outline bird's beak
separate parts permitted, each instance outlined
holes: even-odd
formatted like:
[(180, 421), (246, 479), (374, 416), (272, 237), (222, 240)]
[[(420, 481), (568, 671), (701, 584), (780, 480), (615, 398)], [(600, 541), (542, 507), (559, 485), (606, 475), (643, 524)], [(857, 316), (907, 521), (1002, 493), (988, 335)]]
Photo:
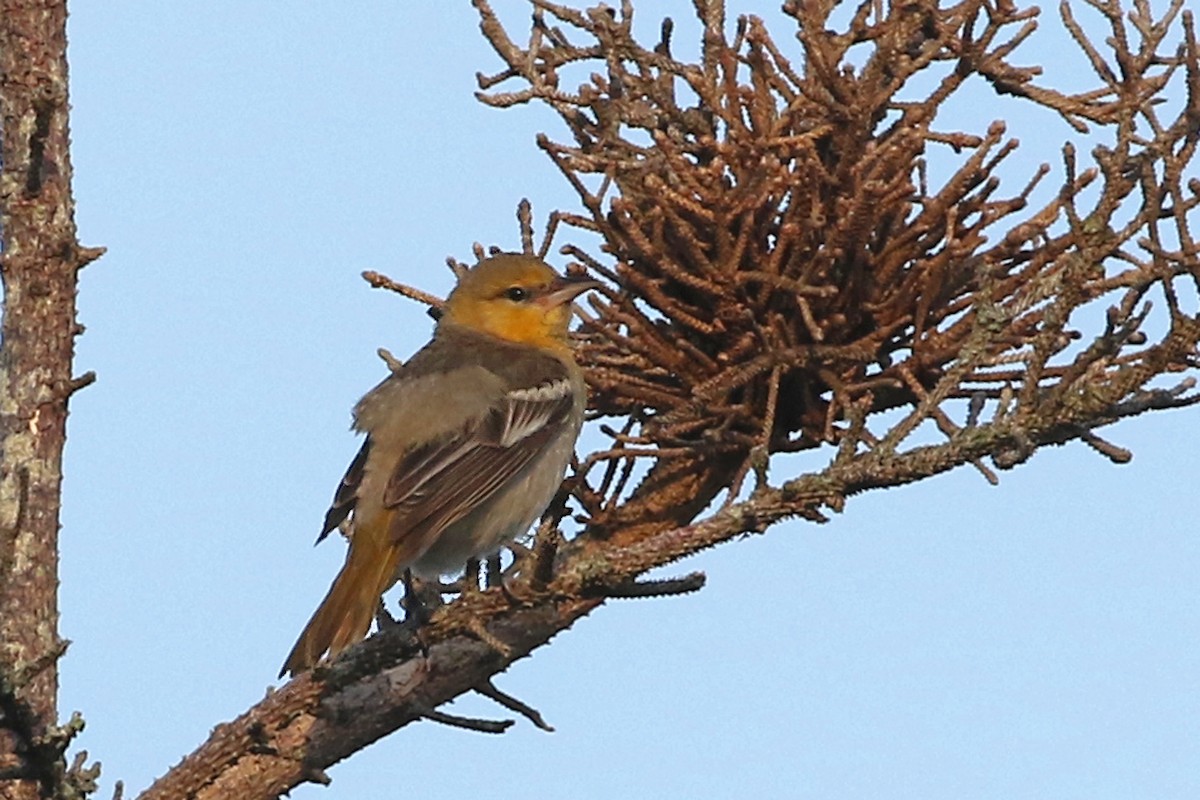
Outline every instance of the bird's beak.
[(602, 286), (599, 282), (589, 278), (572, 276), (560, 276), (553, 281), (546, 295), (541, 298), (541, 302), (551, 308), (570, 303), (579, 295), (584, 292)]

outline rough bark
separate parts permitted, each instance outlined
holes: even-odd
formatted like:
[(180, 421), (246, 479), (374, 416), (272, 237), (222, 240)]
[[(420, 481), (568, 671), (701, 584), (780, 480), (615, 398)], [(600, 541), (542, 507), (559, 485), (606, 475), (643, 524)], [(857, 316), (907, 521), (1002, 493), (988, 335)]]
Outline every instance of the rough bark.
[(0, 268), (5, 300), (0, 349), (0, 712), (0, 798), (36, 798), (55, 789), (65, 772), (61, 753), (75, 726), (57, 727), (57, 661), (66, 645), (58, 636), (57, 577), (61, 471), (68, 397), (90, 378), (72, 379), (73, 341), (78, 331), (75, 306), (77, 272), (97, 253), (81, 250), (76, 241), (69, 152), (65, 1), (3, 0), (0, 4), (0, 112), (4, 118), (0, 142)]

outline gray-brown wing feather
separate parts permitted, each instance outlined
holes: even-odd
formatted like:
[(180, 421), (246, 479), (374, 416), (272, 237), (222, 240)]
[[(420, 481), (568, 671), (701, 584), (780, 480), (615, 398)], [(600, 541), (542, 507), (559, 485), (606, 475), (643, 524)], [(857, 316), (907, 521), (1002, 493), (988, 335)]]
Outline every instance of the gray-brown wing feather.
[(539, 387), (511, 392), (485, 415), (457, 435), (413, 451), (398, 464), (384, 492), (384, 505), (398, 509), (393, 529), (398, 537), (411, 540), (417, 550), (423, 550), (424, 540), (460, 519), (497, 492), (510, 479), (532, 463), (570, 422), (574, 404), (570, 384), (564, 380)]
[(349, 466), (336, 491), (333, 501), (324, 518), (322, 530), (317, 539), (318, 543), (341, 524), (349, 515), (356, 504), (358, 488), (361, 482), (371, 443), (368, 437)]

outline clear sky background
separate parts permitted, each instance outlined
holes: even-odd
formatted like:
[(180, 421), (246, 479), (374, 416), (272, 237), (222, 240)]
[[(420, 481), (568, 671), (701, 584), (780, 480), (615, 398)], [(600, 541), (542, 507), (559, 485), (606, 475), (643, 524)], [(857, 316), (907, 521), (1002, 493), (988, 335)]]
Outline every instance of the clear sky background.
[[(95, 369), (100, 380), (71, 401), (62, 544), (62, 631), (74, 642), (62, 666), (62, 714), (79, 708), (88, 720), (81, 744), (104, 763), (104, 797), (118, 778), (137, 791), (261, 696), (343, 559), (339, 541), (311, 547), (332, 491), (358, 444), (348, 429), (350, 406), (385, 373), (377, 346), (407, 357), (431, 332), (422, 306), (368, 287), (358, 273), (372, 268), (443, 294), (451, 284), (444, 257), (469, 258), (473, 240), (519, 250), (514, 206), (528, 195), (540, 222), (553, 207), (574, 208), (572, 192), (532, 143), (536, 131), (562, 132), (545, 109), (490, 110), (473, 100), (474, 72), (498, 67), (468, 3), (77, 0), (70, 23), (74, 158), (81, 242), (110, 248), (82, 277), (78, 371)], [(523, 721), (499, 738), (419, 722), (332, 769), (333, 786), (297, 789), (297, 800), (438, 795), (540, 798), (1071, 798), (1200, 798), (1200, 538), (1195, 534), (1198, 412), (1152, 414), (1106, 432), (1137, 457), (1119, 468), (1078, 444), (1042, 452), (993, 488), (968, 469), (906, 488), (856, 497), (825, 527), (794, 521), (680, 564), (709, 574), (709, 588), (686, 598), (612, 603), (500, 678), (497, 684), (541, 709), (558, 732), (547, 735)], [(1023, 145), (1008, 174), (1013, 192), (1074, 133), (1050, 114), (1033, 114), (982, 90), (948, 108), (947, 122), (980, 131), (1002, 116)], [(1092, 85), (1050, 14), (1021, 63), (1044, 63), (1060, 86)], [(665, 10), (687, 19), (691, 3), (638, 2), (641, 30), (653, 32)], [(456, 713), (508, 716), (484, 699), (454, 703)], [(525, 3), (497, 0), (495, 7), (523, 32)], [(777, 3), (758, 5), (770, 20)]]

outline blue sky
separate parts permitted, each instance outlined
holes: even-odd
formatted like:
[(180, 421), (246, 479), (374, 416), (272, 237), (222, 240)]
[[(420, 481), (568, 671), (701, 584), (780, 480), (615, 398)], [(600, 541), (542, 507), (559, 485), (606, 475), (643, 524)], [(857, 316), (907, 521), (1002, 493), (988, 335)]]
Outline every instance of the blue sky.
[[(561, 132), (553, 116), (541, 108), (492, 111), (473, 100), (474, 72), (497, 68), (468, 3), (111, 2), (75, 2), (70, 25), (74, 148), (80, 241), (110, 248), (82, 277), (77, 371), (96, 370), (100, 380), (72, 400), (62, 540), (62, 632), (74, 642), (62, 666), (62, 714), (79, 708), (89, 723), (81, 744), (104, 763), (104, 783), (141, 789), (226, 721), (263, 696), (293, 640), (342, 562), (339, 542), (310, 547), (335, 485), (358, 444), (348, 430), (350, 406), (385, 373), (375, 348), (406, 356), (426, 340), (432, 324), (417, 304), (367, 287), (358, 274), (372, 268), (443, 294), (451, 284), (445, 256), (469, 259), (473, 240), (519, 249), (513, 209), (527, 195), (540, 222), (553, 207), (574, 208), (570, 189), (532, 144), (536, 131)], [(1118, 468), (1077, 444), (1044, 452), (991, 488), (971, 470), (855, 499), (827, 526), (793, 522), (680, 564), (708, 572), (709, 588), (687, 598), (613, 603), (498, 679), (498, 685), (539, 708), (558, 731), (548, 735), (523, 722), (499, 738), (417, 723), (331, 770), (332, 787), (302, 786), (293, 798), (363, 798), (429, 791), (496, 797), (1101, 798), (1200, 797), (1200, 540), (1194, 531), (1195, 410), (1137, 418), (1107, 433), (1137, 457)], [(954, 105), (949, 122), (980, 130), (1002, 114), (1023, 145), (1009, 175), (1014, 191), (1074, 133), (1048, 115), (1030, 115), (984, 91)], [(1079, 60), (1066, 57), (1062, 37), (1047, 30), (1020, 61), (1045, 63), (1067, 85), (1091, 83)], [(638, 3), (645, 31), (668, 9), (684, 18), (691, 3)], [(505, 717), (504, 711), (479, 698), (456, 701), (451, 711)], [(498, 0), (494, 6), (519, 28), (525, 4)]]

